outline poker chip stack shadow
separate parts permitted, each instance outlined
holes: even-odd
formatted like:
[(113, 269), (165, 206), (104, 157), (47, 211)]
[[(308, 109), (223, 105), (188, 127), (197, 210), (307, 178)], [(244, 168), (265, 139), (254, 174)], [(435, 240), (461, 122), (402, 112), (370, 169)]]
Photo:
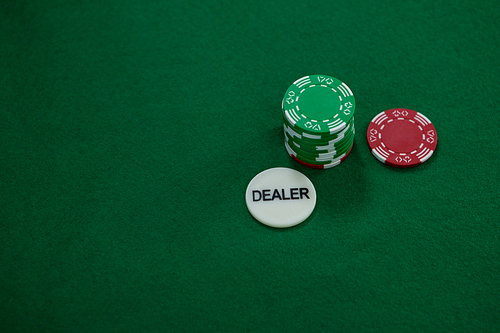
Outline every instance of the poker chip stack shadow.
[(285, 147), (289, 155), (297, 162), (308, 167), (320, 169), (326, 169), (339, 165), (349, 154), (352, 148), (355, 132), (354, 122), (355, 100), (352, 92), (346, 84), (335, 78), (325, 75), (311, 75), (300, 78), (291, 85), (286, 92), (282, 102), (282, 111), (285, 140)]

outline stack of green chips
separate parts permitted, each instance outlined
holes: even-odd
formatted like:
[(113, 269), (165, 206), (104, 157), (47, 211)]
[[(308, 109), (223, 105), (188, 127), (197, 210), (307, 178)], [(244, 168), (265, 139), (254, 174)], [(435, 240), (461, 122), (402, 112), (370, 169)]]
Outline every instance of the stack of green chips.
[(283, 123), (285, 139), (285, 147), (289, 155), (299, 163), (312, 168), (324, 169), (333, 167), (341, 163), (350, 153), (353, 143), (355, 131), (354, 124), (355, 101), (351, 90), (346, 84), (335, 78), (325, 75), (310, 75), (297, 80), (286, 91), (282, 104)]

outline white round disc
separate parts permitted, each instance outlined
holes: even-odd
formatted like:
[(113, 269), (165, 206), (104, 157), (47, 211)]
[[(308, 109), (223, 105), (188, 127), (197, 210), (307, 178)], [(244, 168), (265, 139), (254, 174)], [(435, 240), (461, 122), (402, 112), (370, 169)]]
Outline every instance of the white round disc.
[(250, 182), (246, 190), (246, 201), (247, 207), (250, 213), (255, 219), (264, 224), (273, 227), (282, 228), (294, 226), (302, 222), (308, 218), (313, 211), (316, 203), (316, 192), (313, 184), (306, 176), (296, 170), (280, 167), (265, 170), (255, 176)]

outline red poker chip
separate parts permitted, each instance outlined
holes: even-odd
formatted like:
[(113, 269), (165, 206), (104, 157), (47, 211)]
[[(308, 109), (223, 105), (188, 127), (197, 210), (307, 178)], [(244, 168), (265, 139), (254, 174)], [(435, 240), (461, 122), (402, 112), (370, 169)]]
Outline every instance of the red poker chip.
[(391, 109), (380, 113), (374, 117), (369, 126), (367, 132), (367, 140), (373, 155), (381, 162), (391, 166), (402, 168), (414, 167), (421, 164), (430, 158), (435, 150), (437, 143), (437, 136), (436, 131), (433, 125), (427, 117), (420, 113), (409, 109)]

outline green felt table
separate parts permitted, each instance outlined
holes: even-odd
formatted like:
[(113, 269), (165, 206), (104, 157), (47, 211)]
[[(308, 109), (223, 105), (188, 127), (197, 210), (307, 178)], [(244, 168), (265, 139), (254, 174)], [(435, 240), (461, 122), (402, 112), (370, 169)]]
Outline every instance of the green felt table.
[[(224, 1), (74, 0), (23, 1), (8, 0), (0, 2), (0, 332), (475, 332), (500, 332), (499, 140), (500, 110), (500, 4), (496, 1)], [(356, 134), (352, 153), (340, 166), (318, 171), (299, 165), (288, 156), (283, 144), (281, 100), (290, 83), (308, 74), (328, 74), (348, 84), (356, 98)], [(314, 212), (303, 224), (287, 229), (275, 229), (256, 222), (248, 212), (244, 198), (246, 186), (256, 174), (271, 167), (288, 167), (304, 173), (313, 183), (319, 196)], [(365, 138), (370, 119), (383, 110), (403, 107), (421, 112), (433, 122), (438, 134), (437, 150), (427, 162), (415, 168), (401, 169), (384, 165), (372, 156)]]

